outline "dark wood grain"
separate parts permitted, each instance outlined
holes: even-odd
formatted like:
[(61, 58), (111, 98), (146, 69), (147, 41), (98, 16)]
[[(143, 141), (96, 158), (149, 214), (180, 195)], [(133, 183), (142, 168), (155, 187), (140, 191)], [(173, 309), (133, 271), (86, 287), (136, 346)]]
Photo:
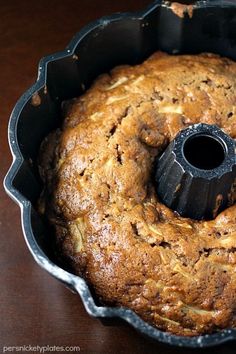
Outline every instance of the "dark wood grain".
[[(36, 345), (80, 346), (82, 353), (166, 353), (173, 354), (195, 352), (195, 350), (177, 349), (150, 342), (139, 335), (129, 326), (110, 327), (103, 326), (98, 320), (89, 317), (84, 308), (78, 295), (74, 295), (62, 285), (37, 266), (27, 248), (23, 238), (20, 222), (20, 209), (7, 197), (1, 185), (0, 188), (0, 301), (0, 352), (3, 346)], [(148, 4), (150, 0), (121, 0), (117, 1), (103, 0), (40, 0), (36, 1), (24, 0), (9, 0), (0, 2), (0, 149), (0, 179), (2, 180), (11, 162), (11, 157), (7, 141), (7, 126), (10, 113), (17, 99), (36, 80), (38, 60), (46, 54), (55, 52), (64, 48), (74, 34), (84, 25), (90, 21), (113, 12), (140, 10)], [(218, 353), (235, 353), (235, 343), (230, 343), (213, 350)], [(212, 349), (200, 352), (210, 353)]]

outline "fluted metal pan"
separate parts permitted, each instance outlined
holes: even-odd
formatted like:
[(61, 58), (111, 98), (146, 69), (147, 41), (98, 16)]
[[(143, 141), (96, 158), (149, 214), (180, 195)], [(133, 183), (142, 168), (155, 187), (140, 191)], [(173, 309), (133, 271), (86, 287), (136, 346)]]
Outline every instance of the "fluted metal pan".
[(227, 329), (214, 334), (192, 337), (182, 337), (161, 331), (147, 324), (132, 311), (126, 308), (105, 307), (97, 303), (85, 281), (62, 268), (53, 257), (47, 239), (50, 231), (35, 208), (36, 202), (43, 186), (38, 174), (37, 159), (40, 144), (47, 134), (61, 124), (61, 101), (81, 95), (98, 75), (109, 70), (119, 64), (135, 64), (141, 62), (156, 50), (160, 50), (172, 53), (197, 53), (206, 51), (220, 54), (236, 60), (236, 5), (234, 1), (199, 1), (194, 4), (192, 17), (187, 13), (180, 16), (174, 13), (169, 3), (157, 0), (142, 12), (118, 14), (102, 18), (90, 24), (81, 30), (72, 40), (64, 51), (45, 57), (40, 61), (38, 71), (38, 78), (35, 84), (25, 92), (16, 104), (9, 121), (9, 143), (13, 158), (13, 162), (6, 176), (4, 183), (6, 191), (10, 196), (20, 207), (23, 233), (29, 249), (37, 263), (54, 277), (79, 294), (88, 313), (95, 317), (106, 319), (121, 319), (127, 322), (143, 334), (155, 340), (177, 346), (194, 347), (204, 347), (216, 345), (229, 340), (236, 339), (236, 329)]

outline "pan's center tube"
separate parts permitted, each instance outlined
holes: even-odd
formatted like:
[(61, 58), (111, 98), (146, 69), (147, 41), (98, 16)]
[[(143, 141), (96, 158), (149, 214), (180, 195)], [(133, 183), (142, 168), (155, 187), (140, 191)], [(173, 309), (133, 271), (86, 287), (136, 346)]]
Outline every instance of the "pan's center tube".
[(169, 145), (157, 162), (156, 166), (155, 183), (157, 194), (160, 200), (166, 205), (183, 216), (198, 220), (205, 219), (213, 219), (221, 211), (235, 202), (236, 168), (235, 141), (228, 135), (215, 125), (201, 124), (196, 124), (180, 132), (176, 137)]

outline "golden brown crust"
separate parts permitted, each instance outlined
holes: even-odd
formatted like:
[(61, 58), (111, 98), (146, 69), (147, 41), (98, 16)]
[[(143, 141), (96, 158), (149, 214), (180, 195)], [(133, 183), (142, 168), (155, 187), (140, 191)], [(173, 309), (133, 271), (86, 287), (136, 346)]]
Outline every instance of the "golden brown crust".
[(232, 137), (236, 139), (235, 93), (236, 85), (236, 63), (212, 54), (173, 56), (157, 52), (141, 65), (117, 67), (111, 73), (100, 76), (85, 94), (74, 101), (68, 112), (61, 132), (55, 134), (57, 144), (53, 154), (47, 154), (53, 147), (43, 147), (40, 164), (47, 187), (45, 212), (56, 227), (58, 246), (72, 265), (75, 273), (83, 275), (93, 286), (100, 297), (106, 302), (131, 308), (143, 318), (159, 328), (181, 335), (196, 335), (227, 327), (236, 326), (235, 312), (236, 308), (236, 206), (227, 209), (212, 221), (196, 221), (178, 216), (159, 202), (154, 190), (152, 179), (152, 169), (154, 160), (180, 130), (193, 123), (202, 122), (216, 124)]
[(176, 2), (172, 2), (170, 8), (173, 12), (173, 13), (181, 18), (184, 18), (184, 15), (187, 14), (191, 19), (193, 15), (193, 5), (189, 5)]

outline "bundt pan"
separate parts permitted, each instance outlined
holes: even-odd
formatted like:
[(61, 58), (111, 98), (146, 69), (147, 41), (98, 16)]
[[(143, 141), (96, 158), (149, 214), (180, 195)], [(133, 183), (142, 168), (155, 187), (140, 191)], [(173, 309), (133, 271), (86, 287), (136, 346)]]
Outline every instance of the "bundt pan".
[(172, 53), (190, 53), (211, 52), (226, 56), (236, 60), (236, 3), (232, 1), (198, 1), (186, 8), (157, 0), (142, 12), (134, 13), (116, 14), (109, 17), (105, 17), (83, 28), (72, 40), (64, 51), (43, 58), (39, 63), (38, 76), (37, 82), (19, 99), (11, 115), (9, 126), (9, 142), (13, 157), (13, 162), (4, 181), (6, 191), (19, 205), (21, 209), (22, 226), (26, 242), (36, 262), (53, 276), (62, 282), (74, 292), (79, 293), (86, 309), (89, 314), (100, 319), (124, 320), (141, 333), (155, 340), (177, 346), (194, 347), (202, 347), (213, 346), (236, 338), (236, 329), (226, 329), (213, 334), (193, 337), (182, 337), (163, 332), (146, 323), (132, 311), (126, 308), (103, 307), (92, 294), (86, 282), (81, 278), (62, 268), (54, 258), (51, 251), (47, 236), (50, 232), (48, 225), (42, 220), (35, 207), (42, 188), (37, 166), (37, 157), (40, 144), (44, 137), (61, 124), (61, 101), (81, 95), (98, 75), (109, 70), (119, 64), (136, 64), (141, 62), (155, 51), (160, 50)]

